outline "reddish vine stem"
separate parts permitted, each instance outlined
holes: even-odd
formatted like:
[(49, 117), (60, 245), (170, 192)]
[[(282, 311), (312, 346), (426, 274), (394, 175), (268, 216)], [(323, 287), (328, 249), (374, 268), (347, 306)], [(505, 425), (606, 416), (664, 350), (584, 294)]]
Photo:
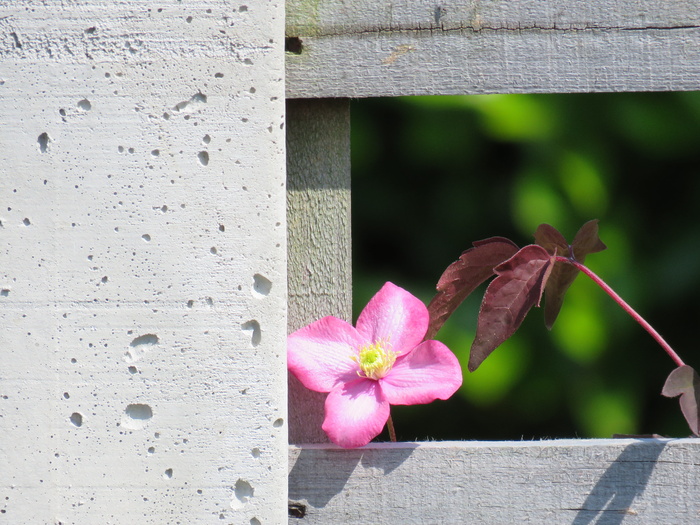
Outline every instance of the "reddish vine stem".
[(396, 442), (397, 440), (394, 426), (393, 421), (391, 415), (389, 415), (387, 422), (387, 428), (389, 433), (390, 439), (392, 442)]
[(565, 262), (574, 266), (589, 277), (600, 287), (622, 308), (647, 331), (666, 352), (676, 364), (678, 367), (685, 366), (684, 362), (672, 348), (654, 328), (626, 302), (606, 283), (589, 268), (572, 258), (560, 256), (556, 256), (555, 260), (558, 262)]

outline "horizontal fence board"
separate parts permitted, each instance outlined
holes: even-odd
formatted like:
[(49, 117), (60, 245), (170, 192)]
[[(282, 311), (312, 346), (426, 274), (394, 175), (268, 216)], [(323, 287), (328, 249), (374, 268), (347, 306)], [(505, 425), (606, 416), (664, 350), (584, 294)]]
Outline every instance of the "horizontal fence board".
[(700, 13), (698, 0), (597, 0), (593, 2), (579, 2), (575, 0), (523, 0), (516, 2), (505, 0), (490, 0), (486, 2), (475, 0), (351, 0), (317, 0), (313, 3), (306, 0), (289, 0), (286, 4), (286, 24), (288, 32), (299, 32), (307, 35), (340, 34), (363, 28), (367, 31), (374, 30), (410, 30), (419, 29), (446, 30), (462, 28), (477, 29), (524, 29), (531, 28), (554, 29), (576, 29), (607, 28), (628, 29), (677, 27), (683, 25), (700, 25)]
[(508, 524), (520, 523), (585, 525), (591, 523), (624, 524), (700, 523), (700, 439), (613, 439), (609, 440), (566, 440), (531, 442), (465, 442), (377, 443), (360, 449), (346, 450), (327, 445), (290, 446), (289, 496), (290, 500), (290, 524), (379, 523), (421, 524), (466, 523)]
[(627, 0), (587, 3), (571, 0), (510, 2), (499, 0), (486, 3), (467, 1), (428, 2), (359, 0), (350, 4), (341, 0), (319, 0), (312, 5), (306, 0), (290, 0), (287, 4), (286, 36), (301, 40), (301, 49), (286, 53), (287, 98), (392, 96), (442, 94), (580, 92), (700, 90), (700, 2), (679, 0), (643, 2)]

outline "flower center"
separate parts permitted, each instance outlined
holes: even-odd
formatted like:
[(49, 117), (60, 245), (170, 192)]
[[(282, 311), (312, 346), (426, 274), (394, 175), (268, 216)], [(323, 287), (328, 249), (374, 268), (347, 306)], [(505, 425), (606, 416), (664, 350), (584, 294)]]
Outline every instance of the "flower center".
[(377, 380), (386, 376), (394, 364), (399, 353), (391, 350), (391, 345), (386, 341), (379, 341), (372, 344), (366, 345), (359, 349), (359, 355), (355, 355), (350, 357), (359, 364), (360, 368), (358, 375), (371, 379)]

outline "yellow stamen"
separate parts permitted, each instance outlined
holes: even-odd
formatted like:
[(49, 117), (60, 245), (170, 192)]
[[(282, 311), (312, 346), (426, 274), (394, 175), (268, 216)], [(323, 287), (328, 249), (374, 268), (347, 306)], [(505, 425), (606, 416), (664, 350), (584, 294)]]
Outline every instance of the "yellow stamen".
[(360, 368), (358, 375), (371, 379), (377, 380), (385, 376), (390, 371), (394, 364), (399, 353), (391, 350), (388, 341), (379, 341), (364, 346), (359, 349), (359, 354), (350, 357), (359, 364)]

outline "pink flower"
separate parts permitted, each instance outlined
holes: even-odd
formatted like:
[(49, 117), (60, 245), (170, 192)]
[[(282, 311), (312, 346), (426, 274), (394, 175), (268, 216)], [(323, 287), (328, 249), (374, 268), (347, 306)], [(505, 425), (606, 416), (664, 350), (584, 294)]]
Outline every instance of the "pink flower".
[(381, 432), (388, 419), (391, 404), (398, 405), (422, 404), (451, 397), (462, 384), (461, 366), (455, 356), (443, 343), (433, 340), (423, 341), (429, 322), (428, 310), (421, 301), (402, 288), (387, 282), (362, 311), (355, 327), (340, 319), (328, 316), (288, 335), (288, 368), (307, 388), (320, 392), (329, 392), (325, 404), (325, 419), (322, 427), (332, 441), (341, 447), (350, 448), (366, 445)]

